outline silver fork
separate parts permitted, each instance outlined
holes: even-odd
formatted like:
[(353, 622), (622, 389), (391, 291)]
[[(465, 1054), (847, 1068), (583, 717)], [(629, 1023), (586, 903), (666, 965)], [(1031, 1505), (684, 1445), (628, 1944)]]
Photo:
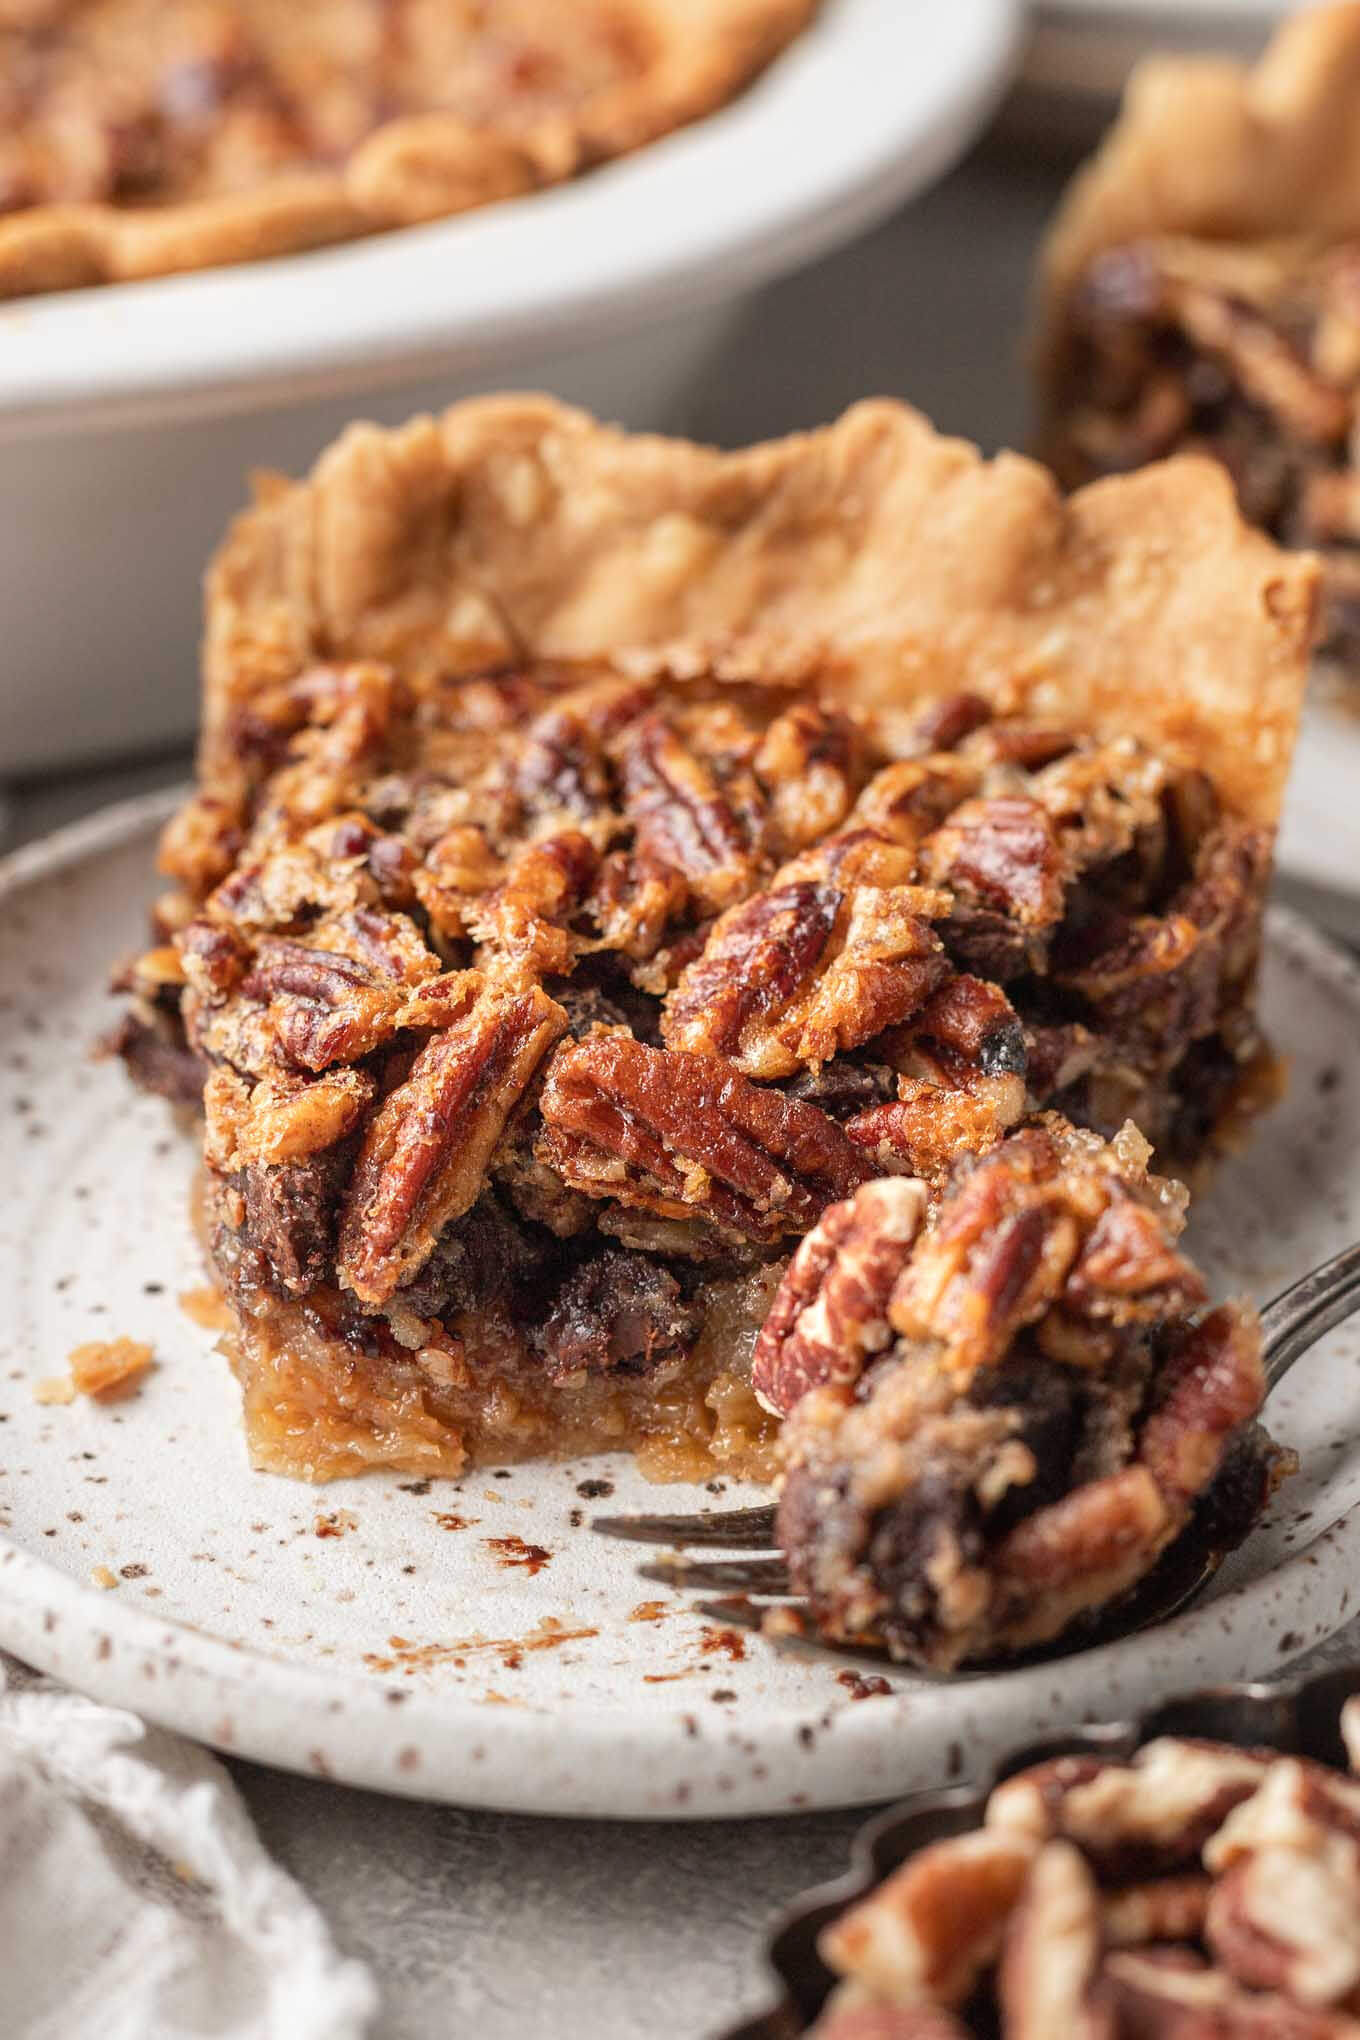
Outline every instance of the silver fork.
[[(797, 1603), (784, 1559), (775, 1548), (774, 1505), (684, 1515), (662, 1513), (596, 1517), (590, 1527), (605, 1536), (667, 1548), (673, 1555), (639, 1567), (640, 1578), (670, 1587), (718, 1594), (721, 1598), (698, 1602), (699, 1611), (733, 1626), (760, 1631), (772, 1610), (786, 1611), (770, 1641), (800, 1655), (886, 1662), (889, 1654), (870, 1639), (861, 1645), (829, 1644), (798, 1631)], [(1264, 1371), (1268, 1395), (1307, 1350), (1360, 1307), (1360, 1246), (1358, 1242), (1308, 1273), (1274, 1298), (1261, 1312)], [(1170, 1618), (1190, 1605), (1216, 1571), (1223, 1554), (1196, 1551), (1192, 1523), (1138, 1588), (1096, 1623), (1030, 1657), (1050, 1657), (1108, 1642)], [(694, 1559), (689, 1551), (743, 1552), (742, 1558)]]

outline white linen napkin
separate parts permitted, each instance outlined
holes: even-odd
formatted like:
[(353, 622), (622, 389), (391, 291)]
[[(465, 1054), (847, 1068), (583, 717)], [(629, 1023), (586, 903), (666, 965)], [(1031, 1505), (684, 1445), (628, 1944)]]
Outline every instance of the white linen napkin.
[(376, 1987), (363, 1964), (340, 1957), (312, 1900), (268, 1856), (225, 1769), (205, 1751), (127, 1713), (88, 1701), (0, 1657), (0, 2021), (6, 2040), (341, 2040), (362, 2040), (376, 2009)]

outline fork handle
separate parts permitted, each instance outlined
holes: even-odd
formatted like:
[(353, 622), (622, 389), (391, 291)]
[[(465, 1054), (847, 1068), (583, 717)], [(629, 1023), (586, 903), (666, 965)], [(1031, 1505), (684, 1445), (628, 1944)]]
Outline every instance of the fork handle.
[(1308, 1273), (1271, 1301), (1260, 1314), (1264, 1339), (1263, 1358), (1267, 1389), (1273, 1389), (1295, 1363), (1316, 1341), (1360, 1308), (1360, 1243), (1354, 1244)]

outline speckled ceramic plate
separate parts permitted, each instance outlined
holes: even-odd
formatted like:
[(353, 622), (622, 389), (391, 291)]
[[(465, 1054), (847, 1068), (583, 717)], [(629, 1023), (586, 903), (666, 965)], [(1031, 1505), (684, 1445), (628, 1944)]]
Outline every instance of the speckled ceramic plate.
[[(203, 1282), (185, 1211), (192, 1143), (87, 1050), (114, 1013), (101, 988), (109, 958), (136, 945), (152, 884), (149, 849), (164, 800), (117, 809), (22, 854), (0, 874), (0, 1295), (0, 1644), (96, 1694), (226, 1748), (282, 1765), (398, 1792), (532, 1811), (626, 1816), (719, 1815), (882, 1800), (984, 1765), (1001, 1749), (1088, 1717), (1140, 1711), (1172, 1688), (1268, 1672), (1346, 1619), (1360, 1552), (1360, 1340), (1343, 1332), (1293, 1372), (1273, 1407), (1276, 1427), (1305, 1460), (1274, 1518), (1225, 1572), (1212, 1601), (1154, 1633), (1041, 1668), (935, 1684), (895, 1676), (890, 1695), (855, 1701), (833, 1666), (782, 1659), (637, 1582), (628, 1548), (590, 1536), (583, 1520), (606, 1492), (610, 1508), (710, 1503), (703, 1491), (649, 1489), (618, 1459), (477, 1473), (455, 1485), (373, 1478), (311, 1490), (248, 1469), (230, 1371), (177, 1299)], [(1265, 1296), (1360, 1233), (1360, 976), (1301, 923), (1275, 919), (1264, 988), (1269, 1024), (1293, 1063), (1291, 1096), (1200, 1206), (1195, 1242), (1217, 1285)], [(152, 1342), (158, 1365), (135, 1398), (113, 1407), (39, 1405), (32, 1391), (81, 1340), (121, 1334)]]

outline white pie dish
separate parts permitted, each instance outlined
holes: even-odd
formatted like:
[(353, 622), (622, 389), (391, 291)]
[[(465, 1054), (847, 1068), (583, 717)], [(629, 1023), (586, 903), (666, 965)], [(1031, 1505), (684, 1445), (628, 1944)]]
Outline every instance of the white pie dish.
[[(882, 1800), (985, 1765), (1005, 1747), (1105, 1713), (1139, 1711), (1173, 1688), (1264, 1673), (1335, 1632), (1348, 1617), (1360, 1542), (1360, 1327), (1343, 1328), (1295, 1370), (1270, 1407), (1276, 1434), (1300, 1450), (1305, 1467), (1199, 1608), (1126, 1642), (1029, 1669), (932, 1683), (894, 1673), (890, 1695), (854, 1701), (831, 1663), (797, 1662), (703, 1621), (684, 1600), (636, 1579), (637, 1551), (590, 1535), (591, 1510), (712, 1506), (704, 1489), (650, 1487), (619, 1459), (518, 1467), (431, 1486), (380, 1476), (313, 1489), (248, 1470), (235, 1383), (176, 1295), (204, 1280), (186, 1209), (194, 1146), (158, 1101), (133, 1094), (120, 1069), (83, 1053), (116, 1009), (101, 991), (109, 955), (136, 945), (150, 892), (152, 833), (171, 796), (118, 808), (23, 852), (0, 871), (0, 996), (8, 1005), (0, 1107), (18, 1162), (0, 1182), (0, 1645), (93, 1693), (240, 1754), (398, 1793), (529, 1811), (633, 1817), (713, 1817)], [(1360, 972), (1300, 923), (1278, 916), (1268, 944), (1264, 1016), (1293, 1068), (1290, 1095), (1197, 1207), (1191, 1243), (1216, 1289), (1265, 1297), (1360, 1234)], [(81, 1340), (119, 1335), (151, 1340), (159, 1363), (136, 1397), (120, 1405), (39, 1406), (31, 1392)], [(501, 1543), (514, 1537), (541, 1548), (541, 1564)], [(606, 1504), (579, 1485), (604, 1478), (614, 1485)], [(751, 1498), (732, 1484), (723, 1505)]]
[(683, 425), (676, 402), (742, 297), (763, 282), (832, 248), (942, 173), (994, 106), (1017, 47), (1020, 0), (827, 0), (816, 21), (747, 93), (710, 118), (572, 184), (455, 219), (311, 254), (161, 281), (19, 300), (0, 311), (0, 608), (7, 624), (0, 773), (27, 771), (182, 737), (193, 728), (197, 578), (253, 467), (302, 469), (356, 412), (390, 420), (488, 387), (544, 387), (637, 428)]

